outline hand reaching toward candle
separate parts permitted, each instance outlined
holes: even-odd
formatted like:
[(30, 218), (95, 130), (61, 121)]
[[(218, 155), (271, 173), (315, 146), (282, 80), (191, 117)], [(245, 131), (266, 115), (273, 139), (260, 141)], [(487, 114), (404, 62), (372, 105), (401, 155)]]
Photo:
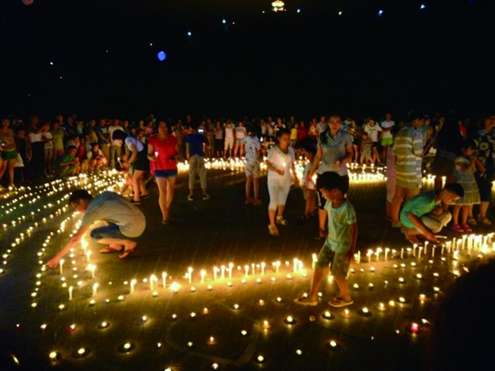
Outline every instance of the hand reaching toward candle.
[(54, 257), (48, 261), (46, 265), (51, 269), (55, 269), (58, 265), (60, 260), (61, 259), (56, 256)]

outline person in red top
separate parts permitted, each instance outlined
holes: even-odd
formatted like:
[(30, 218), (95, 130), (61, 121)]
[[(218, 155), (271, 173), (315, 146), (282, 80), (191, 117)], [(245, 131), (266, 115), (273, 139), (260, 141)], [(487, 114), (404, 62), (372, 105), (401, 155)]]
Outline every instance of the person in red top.
[(308, 131), (303, 121), (301, 121), (298, 126), (297, 131), (297, 141), (300, 142), (307, 137), (308, 133)]
[(163, 121), (159, 121), (158, 130), (157, 135), (151, 137), (148, 142), (148, 157), (150, 161), (151, 172), (155, 177), (159, 192), (159, 205), (162, 215), (162, 224), (169, 224), (170, 220), (170, 210), (174, 195), (177, 172), (177, 164), (176, 157), (178, 153), (178, 143), (176, 137), (170, 134), (167, 124)]

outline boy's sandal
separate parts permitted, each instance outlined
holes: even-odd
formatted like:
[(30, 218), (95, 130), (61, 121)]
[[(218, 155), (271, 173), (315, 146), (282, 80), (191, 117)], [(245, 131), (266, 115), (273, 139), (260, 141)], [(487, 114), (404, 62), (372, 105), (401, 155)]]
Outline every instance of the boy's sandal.
[(268, 225), (268, 230), (270, 235), (274, 237), (278, 237), (279, 236), (279, 232), (277, 228), (275, 227), (277, 226)]
[(492, 224), (493, 223), (489, 220), (491, 219), (489, 219), (485, 217), (486, 218), (482, 218), (480, 221), (482, 225), (487, 226), (491, 226)]
[(120, 250), (113, 249), (106, 247), (108, 248), (102, 248), (98, 251), (102, 254), (110, 254), (114, 253), (121, 252), (125, 249), (124, 248), (123, 246)]
[(318, 305), (318, 301), (316, 300), (312, 300), (308, 297), (306, 296), (302, 296), (295, 299), (294, 298), (294, 303), (305, 306), (316, 306)]
[(352, 305), (354, 303), (352, 299), (348, 301), (340, 297), (334, 297), (329, 303), (329, 305), (336, 308), (340, 308)]

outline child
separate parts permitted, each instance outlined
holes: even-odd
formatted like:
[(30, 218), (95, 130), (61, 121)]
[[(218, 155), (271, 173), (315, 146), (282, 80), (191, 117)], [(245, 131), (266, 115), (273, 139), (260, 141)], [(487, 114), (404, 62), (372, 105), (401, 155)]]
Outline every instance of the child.
[(391, 221), (392, 211), (392, 201), (394, 197), (396, 184), (395, 156), (392, 146), (386, 146), (386, 179), (387, 177), (386, 186), (386, 218)]
[(311, 168), (316, 152), (316, 148), (308, 144), (303, 149), (303, 154), (308, 163), (305, 165), (303, 173), (303, 193), (305, 201), (305, 206), (304, 219), (306, 220), (311, 218), (314, 213), (316, 209), (316, 188), (315, 183), (313, 179), (308, 179), (308, 174)]
[(339, 294), (328, 303), (333, 307), (340, 308), (353, 304), (348, 285), (347, 275), (351, 260), (356, 249), (358, 232), (357, 227), (356, 214), (353, 206), (346, 198), (346, 194), (348, 190), (348, 186), (341, 176), (333, 172), (325, 172), (318, 177), (317, 186), (320, 191), (326, 200), (325, 209), (328, 214), (328, 235), (324, 245), (321, 249), (315, 267), (310, 293), (308, 297), (302, 296), (294, 301), (298, 304), (309, 306), (316, 306), (318, 303), (318, 291), (321, 284), (328, 273), (328, 267), (330, 263), (332, 273), (339, 289)]
[(267, 164), (268, 168), (268, 188), (270, 199), (268, 214), (270, 223), (268, 227), (270, 235), (275, 236), (279, 235), (277, 224), (285, 226), (288, 224), (284, 217), (285, 206), (291, 185), (291, 170), (297, 183), (297, 177), (295, 169), (295, 154), (293, 149), (290, 145), (290, 133), (287, 129), (283, 128), (278, 131), (276, 136), (277, 140), (277, 144), (271, 148), (268, 154)]
[(440, 232), (450, 221), (452, 217), (447, 209), (449, 205), (455, 202), (464, 196), (464, 191), (462, 185), (455, 183), (448, 183), (442, 190), (422, 193), (406, 201), (400, 213), (400, 221), (403, 227), (402, 231), (407, 239), (414, 244), (419, 242), (417, 237), (421, 236), (432, 242), (439, 243), (435, 234)]
[[(468, 142), (463, 145), (462, 152), (462, 156), (456, 157), (455, 164), (456, 169), (454, 173), (455, 179), (464, 188), (464, 197), (458, 201), (453, 210), (453, 220), (452, 231), (459, 233), (471, 233), (472, 231), (467, 220), (472, 215), (473, 205), (478, 205), (480, 202), (480, 196), (474, 173), (476, 169), (480, 164), (474, 155), (475, 151), (475, 146), (473, 142)], [(462, 209), (461, 225), (459, 222), (459, 215)], [(475, 220), (472, 218), (469, 222), (476, 224)]]
[(80, 166), (79, 165), (79, 161), (76, 156), (77, 152), (77, 148), (71, 144), (67, 149), (67, 153), (62, 157), (60, 164), (61, 171), (60, 172), (60, 176), (64, 177), (65, 176), (72, 176), (78, 174)]
[(372, 163), (373, 158), (372, 157), (372, 144), (373, 144), (367, 132), (363, 132), (362, 134), (361, 145), (360, 165)]
[[(260, 156), (261, 144), (255, 133), (254, 129), (252, 127), (248, 127), (248, 134), (246, 138), (244, 138), (243, 143), (245, 147), (245, 172), (246, 176), (245, 193), (246, 198), (244, 203), (247, 205), (252, 204), (257, 206), (261, 203), (259, 197), (259, 188)], [(251, 197), (251, 189), (253, 189), (254, 198)]]
[(376, 162), (380, 162), (380, 159), (378, 151), (379, 138), (381, 131), (382, 133), (382, 128), (372, 119), (367, 119), (365, 124), (363, 128), (364, 132), (366, 132), (371, 140), (372, 144), (371, 155), (373, 164)]

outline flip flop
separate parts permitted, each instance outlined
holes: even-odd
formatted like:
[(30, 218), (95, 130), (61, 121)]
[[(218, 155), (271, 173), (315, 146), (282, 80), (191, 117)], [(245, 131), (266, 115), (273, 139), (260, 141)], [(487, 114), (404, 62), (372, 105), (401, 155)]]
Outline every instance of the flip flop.
[[(108, 248), (103, 248), (99, 250), (99, 253), (103, 254), (107, 254), (118, 253), (119, 251), (114, 249)], [(122, 250), (123, 249), (119, 250), (122, 251)]]

